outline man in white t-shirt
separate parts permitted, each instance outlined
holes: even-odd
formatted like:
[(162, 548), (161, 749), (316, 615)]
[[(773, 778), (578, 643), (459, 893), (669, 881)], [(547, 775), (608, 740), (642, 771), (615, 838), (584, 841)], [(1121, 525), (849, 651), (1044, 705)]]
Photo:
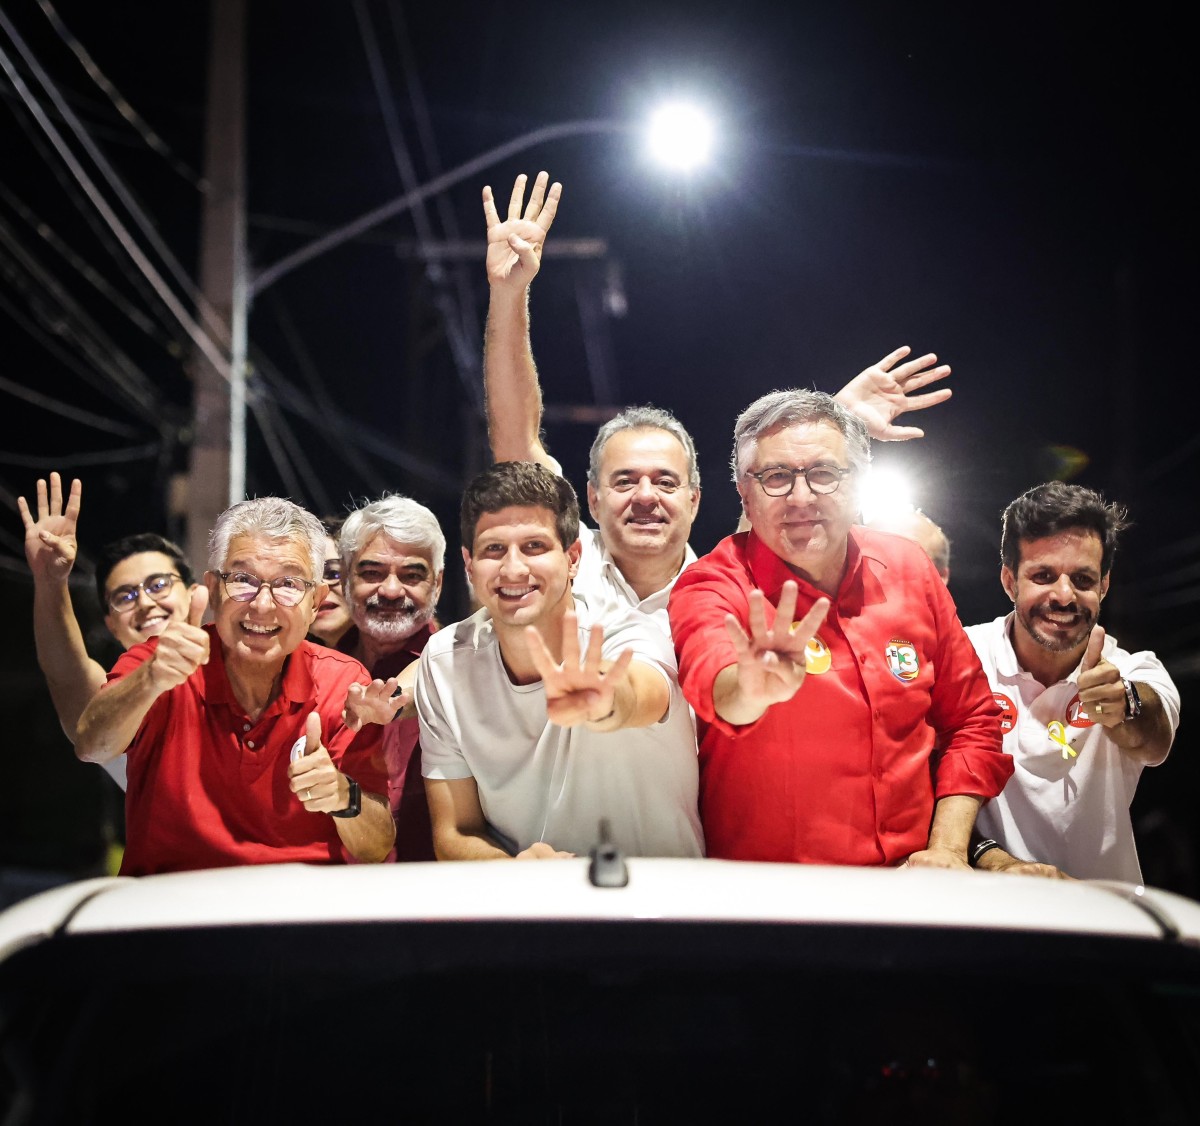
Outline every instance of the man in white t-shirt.
[[(581, 529), (582, 554), (574, 591), (602, 621), (614, 607), (634, 607), (650, 615), (669, 634), (666, 607), (671, 588), (681, 571), (696, 559), (687, 541), (700, 503), (700, 481), (695, 446), (685, 427), (668, 412), (654, 407), (634, 407), (623, 411), (600, 428), (590, 453), (587, 504), (597, 527)], [(504, 222), (499, 217), (489, 186), (482, 191), (488, 243), (486, 264), (490, 290), (484, 361), (490, 443), (496, 461), (535, 461), (559, 473), (559, 467), (540, 441), (542, 403), (529, 333), (528, 290), (540, 267), (542, 247), (557, 210), (562, 186), (539, 174), (525, 203), (526, 176), (517, 177)], [(950, 389), (912, 394), (951, 371), (932, 354), (901, 363), (910, 351), (905, 347), (893, 352), (855, 377), (834, 397), (863, 420), (873, 438), (898, 441), (923, 435), (919, 428), (893, 425), (900, 413), (927, 408), (950, 397)]]
[(1001, 709), (1004, 750), (1013, 756), (1016, 771), (1000, 795), (984, 805), (978, 814), (972, 860), (981, 869), (1038, 875), (1142, 881), (1129, 810), (1142, 769), (1166, 759), (1179, 721), (1179, 692), (1153, 652), (1127, 653), (1097, 623), (1101, 604), (1108, 591), (1118, 535), (1125, 526), (1125, 510), (1081, 486), (1052, 482), (1029, 490), (1010, 504), (1003, 515), (1001, 582), (1015, 609), (1008, 615), (967, 629)]
[(699, 856), (704, 851), (697, 809), (698, 770), (693, 722), (679, 687), (670, 639), (645, 615), (628, 607), (599, 618), (570, 588), (581, 558), (578, 502), (568, 481), (533, 461), (497, 463), (469, 484), (463, 496), (461, 526), (467, 575), (481, 608), (474, 616), (434, 633), (420, 657), (415, 696), (435, 851), (439, 859), (546, 859), (585, 853), (599, 841), (601, 820), (608, 823), (611, 841), (628, 855)]

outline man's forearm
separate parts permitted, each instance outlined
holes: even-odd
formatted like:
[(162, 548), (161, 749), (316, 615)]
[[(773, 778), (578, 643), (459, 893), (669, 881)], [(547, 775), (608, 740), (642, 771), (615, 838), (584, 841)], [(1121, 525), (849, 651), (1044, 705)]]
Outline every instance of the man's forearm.
[(738, 679), (738, 665), (731, 665), (721, 670), (714, 681), (713, 692), (713, 702), (714, 710), (719, 717), (732, 725), (739, 726), (755, 722), (765, 714), (768, 706), (757, 703), (747, 702), (742, 696)]
[(377, 862), (385, 860), (395, 840), (396, 828), (386, 797), (364, 792), (361, 796), (361, 810), (358, 816), (353, 818), (333, 818), (334, 824), (345, 847), (356, 860), (363, 862)]
[(99, 691), (87, 706), (79, 721), (75, 744), (76, 756), (84, 761), (103, 763), (115, 758), (126, 750), (136, 735), (148, 712), (160, 693), (154, 684), (149, 663), (142, 665), (119, 681)]
[(513, 293), (506, 290), (492, 291), (485, 331), (484, 356), (484, 372), (489, 438), (494, 458), (498, 461), (517, 460), (541, 460), (540, 454), (544, 454), (539, 438), (542, 414), (542, 399), (529, 335), (528, 290)]
[(512, 859), (511, 855), (490, 841), (485, 834), (464, 832), (455, 829), (438, 831), (435, 827), (433, 838), (435, 855), (439, 861), (470, 860), (489, 860)]
[(1166, 712), (1158, 695), (1150, 685), (1138, 683), (1137, 688), (1141, 704), (1141, 714), (1109, 729), (1108, 733), (1120, 750), (1133, 759), (1143, 764), (1156, 765), (1165, 759), (1173, 741), (1173, 733)]
[(67, 582), (36, 582), (34, 596), (34, 633), (37, 658), (65, 734), (74, 742), (79, 719), (88, 703), (104, 684), (106, 679), (105, 670), (88, 656), (70, 598)]
[(960, 795), (943, 796), (936, 804), (929, 839), (929, 848), (953, 852), (966, 862), (972, 832), (982, 799), (976, 795)]

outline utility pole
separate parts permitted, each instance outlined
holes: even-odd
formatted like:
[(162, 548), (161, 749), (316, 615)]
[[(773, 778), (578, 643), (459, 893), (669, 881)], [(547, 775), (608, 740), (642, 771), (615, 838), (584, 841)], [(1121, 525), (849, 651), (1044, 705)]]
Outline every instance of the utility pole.
[(245, 0), (212, 0), (204, 172), (208, 184), (203, 206), (200, 263), (200, 288), (209, 308), (199, 310), (199, 320), (229, 359), (229, 382), (197, 348), (188, 363), (193, 383), (193, 439), (186, 490), (186, 556), (198, 571), (207, 566), (207, 536), (216, 518), (231, 502), (242, 499), (245, 491), (245, 378), (247, 303), (245, 224)]

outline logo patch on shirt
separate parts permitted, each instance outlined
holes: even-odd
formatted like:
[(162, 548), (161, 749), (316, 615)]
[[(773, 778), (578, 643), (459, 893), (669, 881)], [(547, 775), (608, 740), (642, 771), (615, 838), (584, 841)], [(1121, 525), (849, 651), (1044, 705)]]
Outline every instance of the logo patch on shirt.
[[(805, 653), (806, 674), (813, 674), (818, 675), (828, 672), (831, 667), (832, 659), (830, 650), (817, 634), (807, 642)], [(789, 634), (795, 634), (799, 623), (793, 622), (789, 629)]]
[(999, 722), (1002, 733), (1006, 734), (1015, 728), (1017, 713), (1016, 706), (1010, 698), (1001, 692), (993, 692), (994, 701), (1001, 710)]
[(1066, 720), (1069, 726), (1076, 728), (1090, 728), (1094, 723), (1081, 712), (1082, 707), (1078, 693), (1072, 699), (1066, 710)]
[(805, 658), (806, 674), (820, 675), (828, 672), (831, 667), (831, 654), (829, 649), (819, 636), (813, 636), (806, 645)]
[(919, 663), (916, 650), (910, 642), (893, 638), (888, 644), (885, 650), (885, 656), (889, 670), (897, 679), (907, 682), (916, 679), (919, 673)]

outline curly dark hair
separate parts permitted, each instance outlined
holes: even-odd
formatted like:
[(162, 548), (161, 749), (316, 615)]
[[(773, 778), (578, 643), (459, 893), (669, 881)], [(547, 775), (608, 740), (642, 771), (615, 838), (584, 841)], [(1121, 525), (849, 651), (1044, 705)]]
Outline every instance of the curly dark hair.
[(1030, 489), (1008, 505), (1002, 516), (1001, 560), (1003, 565), (1015, 572), (1020, 562), (1020, 541), (1039, 539), (1076, 528), (1083, 528), (1096, 532), (1102, 543), (1101, 573), (1106, 576), (1111, 569), (1119, 535), (1129, 525), (1126, 507), (1115, 503), (1108, 503), (1099, 492), (1080, 486), (1054, 481)]

